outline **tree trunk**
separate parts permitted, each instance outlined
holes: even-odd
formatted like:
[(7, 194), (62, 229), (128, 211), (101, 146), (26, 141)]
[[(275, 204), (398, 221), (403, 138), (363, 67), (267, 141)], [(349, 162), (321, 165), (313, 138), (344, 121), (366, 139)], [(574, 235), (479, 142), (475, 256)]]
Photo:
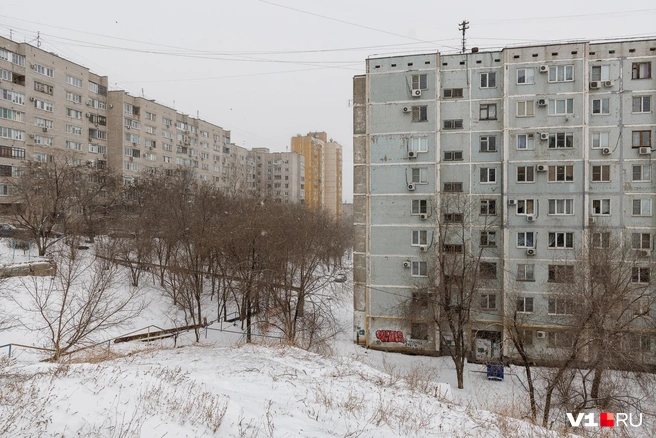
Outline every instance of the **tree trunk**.
[(596, 405), (603, 408), (603, 406), (599, 406), (599, 392), (603, 374), (604, 370), (603, 366), (599, 364), (594, 370), (594, 375), (591, 390), (590, 396), (594, 401)]

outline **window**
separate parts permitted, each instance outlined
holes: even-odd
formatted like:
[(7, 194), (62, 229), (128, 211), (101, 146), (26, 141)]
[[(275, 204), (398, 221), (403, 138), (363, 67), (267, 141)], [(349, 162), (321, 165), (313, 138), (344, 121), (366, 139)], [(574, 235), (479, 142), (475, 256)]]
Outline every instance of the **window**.
[(611, 215), (610, 206), (610, 199), (592, 199), (592, 215), (598, 216), (599, 215)]
[(145, 114), (145, 118), (148, 120), (152, 121), (156, 121), (156, 114), (146, 111)]
[(573, 232), (551, 232), (547, 234), (549, 239), (548, 246), (549, 248), (568, 249), (573, 248)]
[(572, 337), (570, 333), (566, 332), (548, 332), (547, 341), (547, 346), (550, 348), (569, 348), (573, 346), (574, 339)]
[(107, 152), (107, 147), (105, 146), (100, 145), (96, 144), (88, 144), (88, 149), (90, 153), (99, 153), (106, 154)]
[(25, 113), (23, 112), (5, 108), (0, 107), (0, 118), (10, 120), (12, 121), (23, 122), (25, 121)]
[(485, 279), (497, 279), (497, 264), (490, 262), (480, 262), (479, 267), (479, 272), (480, 278)]
[(573, 133), (550, 133), (549, 136), (549, 148), (573, 148)]
[(77, 151), (81, 151), (82, 149), (82, 144), (78, 142), (68, 141), (66, 141), (65, 144), (67, 149)]
[(572, 315), (574, 312), (574, 302), (572, 299), (552, 297), (548, 299), (548, 314), (553, 315)]
[(82, 99), (81, 95), (80, 95), (67, 91), (66, 94), (66, 100), (67, 100), (74, 103), (81, 103), (81, 99)]
[(517, 264), (517, 270), (516, 281), (535, 281), (534, 274), (534, 264)]
[(605, 115), (610, 114), (610, 107), (609, 98), (602, 98), (598, 99), (592, 99), (592, 114), (601, 114)]
[(609, 133), (607, 132), (593, 132), (592, 135), (592, 148), (604, 148), (609, 147)]
[(591, 81), (605, 81), (610, 80), (610, 65), (602, 65), (598, 66), (591, 66)]
[(651, 250), (651, 233), (632, 233), (631, 237), (632, 245), (632, 249), (644, 249)]
[(151, 135), (156, 135), (156, 128), (151, 126), (145, 126), (145, 129), (146, 133), (153, 134)]
[(521, 68), (517, 70), (517, 84), (533, 84), (534, 82), (534, 69), (532, 68)]
[(444, 120), (443, 129), (448, 130), (459, 129), (463, 129), (463, 122), (462, 118), (457, 120)]
[(549, 115), (564, 115), (573, 114), (573, 97), (568, 99), (550, 99), (548, 104), (549, 110)]
[(520, 248), (534, 248), (534, 232), (518, 232), (517, 235), (517, 247)]
[(651, 113), (650, 102), (650, 96), (637, 96), (632, 98), (632, 112), (637, 113)]
[[(532, 313), (534, 310), (534, 297), (518, 297), (516, 301), (516, 308), (517, 312), (524, 313)], [(532, 266), (531, 264), (527, 266)]]
[(68, 75), (66, 77), (67, 84), (80, 88), (82, 87), (82, 80), (79, 79)]
[(71, 125), (66, 125), (66, 132), (75, 135), (81, 135), (82, 133), (82, 128), (77, 126)]
[(411, 171), (411, 181), (412, 183), (421, 184), (427, 184), (427, 168), (412, 168)]
[(563, 165), (561, 166), (548, 166), (548, 182), (573, 182), (573, 165)]
[(632, 64), (632, 79), (647, 79), (651, 78), (651, 62), (637, 62)]
[(517, 183), (531, 183), (535, 182), (534, 173), (535, 169), (534, 166), (518, 166), (517, 169)]
[(416, 340), (428, 340), (428, 323), (411, 323), (411, 329), (410, 338)]
[(651, 337), (649, 335), (636, 333), (631, 333), (628, 337), (628, 346), (631, 351), (640, 352), (649, 352), (650, 350)]
[[(39, 81), (34, 81), (34, 87), (35, 91), (43, 92), (44, 93), (51, 95), (53, 95), (54, 89), (52, 86), (38, 82)], [(68, 91), (67, 94), (68, 96)]]
[(569, 283), (573, 281), (574, 275), (574, 266), (568, 265), (548, 265), (548, 282), (561, 283)]
[(67, 116), (72, 117), (70, 118), (81, 119), (82, 117), (82, 113), (83, 112), (68, 108), (66, 110)]
[(496, 73), (494, 72), (488, 72), (486, 73), (481, 73), (480, 78), (480, 88), (496, 88)]
[(483, 183), (495, 183), (496, 181), (496, 169), (494, 168), (480, 168), (480, 182)]
[(601, 165), (599, 166), (592, 166), (592, 182), (610, 182), (610, 165)]
[(533, 117), (534, 115), (534, 101), (518, 101), (517, 104), (517, 117)]
[(428, 267), (426, 261), (412, 261), (411, 264), (411, 275), (414, 277), (427, 277), (427, 271)]
[(427, 106), (412, 106), (412, 122), (423, 122), (428, 120), (427, 115)]
[(482, 294), (481, 297), (481, 309), (486, 310), (492, 310), (496, 309), (496, 294)]
[(535, 199), (521, 199), (521, 200), (517, 200), (517, 204), (516, 213), (518, 215), (535, 215)]
[(530, 149), (534, 149), (534, 135), (532, 134), (521, 134), (517, 136), (517, 149), (524, 149), (528, 150)]
[(39, 74), (53, 78), (54, 78), (54, 70), (50, 68), (44, 66), (40, 64), (33, 64), (32, 66), (33, 70), (37, 72)]
[(24, 94), (9, 90), (1, 89), (0, 90), (0, 99), (7, 100), (20, 105), (24, 105), (25, 100), (25, 96)]
[(562, 65), (558, 66), (553, 66), (549, 67), (548, 82), (558, 82), (573, 81), (573, 71), (574, 69), (572, 65)]
[(461, 244), (444, 244), (443, 247), (443, 251), (446, 253), (462, 253), (463, 251), (463, 245)]
[(480, 139), (480, 152), (496, 152), (496, 136), (481, 136)]
[(548, 215), (573, 215), (573, 199), (549, 199), (548, 204)]
[(140, 129), (140, 123), (139, 121), (128, 118), (124, 118), (124, 126), (134, 129)]
[(632, 267), (632, 280), (630, 280), (634, 283), (650, 283), (650, 267)]
[(54, 104), (46, 101), (38, 100), (40, 99), (35, 99), (34, 102), (34, 106), (35, 108), (50, 112), (54, 112)]
[(4, 146), (0, 146), (0, 157), (6, 158), (21, 159), (25, 159), (25, 149), (21, 148), (12, 147)]
[(410, 150), (416, 152), (427, 152), (427, 140), (429, 140), (425, 137), (414, 137), (410, 139)]
[(647, 147), (651, 147), (651, 131), (647, 130), (641, 131), (632, 131), (632, 148)]
[(610, 232), (596, 232), (592, 234), (591, 239), (592, 243), (592, 247), (596, 249), (606, 249), (610, 247)]
[(445, 182), (443, 186), (443, 191), (446, 192), (462, 192), (463, 190), (463, 183), (461, 182)]
[(496, 120), (497, 118), (496, 108), (496, 104), (481, 104), (480, 106), (480, 110), (479, 115), (480, 120)]
[(446, 98), (462, 98), (463, 96), (463, 89), (461, 88), (456, 88), (454, 89), (444, 89), (443, 92), (443, 97)]
[(633, 199), (632, 202), (632, 215), (637, 216), (651, 216), (651, 199)]
[(428, 231), (426, 230), (413, 230), (412, 233), (412, 241), (411, 246), (420, 246), (427, 245)]
[(419, 199), (421, 200), (412, 200), (411, 214), (413, 215), (426, 214), (427, 212), (427, 206), (428, 202), (424, 199)]
[(4, 138), (14, 140), (25, 141), (25, 131), (0, 126), (0, 138)]
[(651, 181), (651, 166), (647, 164), (641, 165), (632, 165), (632, 181), (635, 182), (647, 181)]
[(416, 75), (412, 75), (412, 89), (414, 90), (419, 89), (424, 90), (428, 89), (427, 84), (427, 74), (414, 74)]
[(494, 231), (483, 231), (481, 232), (480, 233), (480, 245), (484, 247), (496, 247), (496, 232)]
[(463, 214), (461, 213), (444, 213), (444, 222), (447, 223), (462, 223), (463, 221)]
[(496, 215), (496, 200), (486, 199), (482, 199), (480, 202), (480, 215), (485, 215), (483, 216), (492, 215)]
[(39, 144), (49, 146), (53, 146), (54, 142), (53, 138), (51, 137), (47, 137), (39, 135), (34, 135), (33, 140), (34, 144)]
[(34, 120), (34, 125), (39, 127), (51, 129), (54, 126), (54, 122), (51, 120), (35, 117)]
[(463, 155), (462, 151), (445, 151), (444, 154), (444, 161), (462, 161), (463, 159)]

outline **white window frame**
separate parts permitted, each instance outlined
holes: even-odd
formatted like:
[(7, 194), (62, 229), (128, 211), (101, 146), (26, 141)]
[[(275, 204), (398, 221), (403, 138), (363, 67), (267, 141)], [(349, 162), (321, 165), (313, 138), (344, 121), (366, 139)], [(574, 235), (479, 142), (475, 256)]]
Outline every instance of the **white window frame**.
[(518, 117), (534, 117), (535, 115), (534, 107), (535, 102), (532, 100), (525, 101), (516, 101), (516, 110), (517, 108), (516, 115)]
[(535, 68), (517, 68), (517, 85), (525, 85), (534, 84), (534, 78)]
[[(574, 249), (574, 232), (548, 232), (548, 249)], [(559, 238), (561, 238), (563, 243), (559, 246)], [(551, 243), (551, 235), (553, 235), (553, 246)], [(571, 243), (571, 246), (568, 246), (568, 239)]]
[[(516, 301), (516, 309), (517, 313), (533, 313), (535, 308), (534, 305), (534, 297), (524, 296), (518, 296), (515, 301)], [(521, 309), (520, 311), (520, 307), (517, 303), (521, 301), (522, 303)], [(530, 302), (530, 306), (526, 305)], [(530, 310), (527, 309), (530, 307)]]
[(492, 152), (497, 152), (496, 141), (496, 135), (481, 135), (479, 138), (479, 151), (483, 153)]
[(591, 216), (611, 216), (611, 198), (602, 198), (600, 199), (591, 199)]
[(412, 260), (411, 263), (411, 277), (428, 277), (428, 265), (427, 261), (419, 260)]
[(603, 98), (598, 98), (592, 99), (591, 111), (593, 115), (610, 115), (610, 98), (605, 97)]
[(483, 247), (489, 248), (493, 248), (497, 247), (496, 231), (481, 231), (480, 234), (480, 245)]
[[(591, 169), (591, 182), (610, 182), (612, 179), (612, 170), (610, 165), (593, 165)], [(598, 179), (595, 179), (596, 168), (600, 169), (599, 170)]]
[(411, 137), (409, 143), (409, 150), (412, 151), (419, 153), (425, 152), (429, 151), (427, 146), (428, 142), (428, 138), (426, 137)]
[(557, 132), (549, 134), (549, 140), (548, 149), (570, 149), (574, 147), (573, 136), (573, 132)]
[(416, 199), (411, 201), (411, 215), (415, 215), (426, 214), (428, 213), (428, 200), (426, 199)]
[[(647, 95), (643, 95), (639, 96), (632, 96), (632, 113), (636, 114), (643, 113), (651, 113), (651, 96)], [(636, 102), (638, 102), (638, 109), (636, 112)]]
[(550, 116), (568, 115), (572, 115), (574, 112), (574, 98), (566, 98), (564, 99), (549, 99), (548, 104), (549, 110), (548, 112)]
[(82, 88), (82, 80), (69, 75), (66, 75), (66, 78), (67, 84), (78, 88)]
[[(411, 168), (411, 183), (418, 184), (428, 184), (428, 168)], [(415, 176), (417, 176), (419, 180), (415, 180)], [(417, 172), (417, 175), (415, 175), (415, 172)]]
[(573, 198), (567, 198), (563, 199), (548, 199), (548, 215), (553, 215), (557, 216), (564, 215), (574, 215), (574, 202)]
[(497, 172), (495, 167), (481, 167), (479, 170), (479, 182), (482, 184), (496, 184), (497, 180), (496, 179)]
[(428, 245), (428, 230), (412, 230), (411, 235), (411, 246), (415, 247), (418, 246), (424, 246)]
[(642, 198), (632, 199), (632, 216), (652, 216), (652, 204), (651, 199)]
[(590, 81), (606, 81), (610, 80), (610, 65), (597, 65), (595, 66), (591, 66), (591, 76)]
[(633, 249), (637, 249), (652, 250), (652, 235), (649, 233), (641, 233), (631, 233), (631, 246)]
[(574, 81), (574, 65), (558, 65), (549, 67), (548, 78), (548, 83), (566, 82), (570, 82)]
[(496, 88), (496, 72), (484, 72), (480, 73), (480, 80), (479, 84), (481, 89), (486, 88)]
[[(517, 137), (517, 149), (520, 150), (533, 150), (535, 147), (535, 135), (533, 134), (518, 134)], [(524, 143), (525, 147), (521, 147), (522, 145)]]
[(521, 263), (517, 265), (516, 277), (516, 281), (535, 281), (535, 264), (525, 264)]
[[(535, 166), (532, 165), (528, 166), (518, 166), (516, 169), (516, 183), (521, 184), (530, 184), (535, 183)], [(524, 169), (524, 181), (520, 181), (520, 169)]]
[(632, 274), (631, 283), (638, 283), (649, 284), (651, 276), (650, 267), (646, 266), (633, 266), (632, 269)]
[[(574, 169), (573, 165), (549, 165), (548, 168), (548, 183), (570, 183), (574, 182)], [(571, 179), (568, 179), (568, 173), (570, 173), (567, 168), (571, 168)], [(562, 173), (564, 179), (559, 179), (559, 175)], [(558, 171), (562, 168), (562, 172)], [(553, 179), (551, 179), (552, 173), (553, 175)]]
[(609, 147), (609, 136), (610, 136), (609, 132), (591, 132), (591, 147), (594, 149), (601, 149)]
[[(651, 182), (651, 164), (633, 164), (632, 167), (632, 177), (631, 182)], [(637, 168), (639, 168), (640, 180), (635, 178)]]
[(516, 215), (523, 216), (530, 216), (535, 215), (536, 205), (537, 203), (535, 199), (517, 199)]
[[(535, 248), (536, 243), (535, 240), (535, 233), (532, 231), (523, 231), (517, 232), (516, 239), (516, 248)], [(530, 239), (530, 245), (528, 244)]]

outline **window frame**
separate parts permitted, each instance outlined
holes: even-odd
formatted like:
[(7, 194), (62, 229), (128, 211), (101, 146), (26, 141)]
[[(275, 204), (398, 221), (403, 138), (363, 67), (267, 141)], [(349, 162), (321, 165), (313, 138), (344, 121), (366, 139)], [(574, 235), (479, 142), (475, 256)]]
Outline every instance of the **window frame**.
[[(652, 130), (632, 130), (632, 149), (635, 149), (643, 147), (647, 147), (652, 148)], [(646, 139), (648, 143), (643, 143)], [(636, 139), (638, 139), (637, 145), (636, 143)], [(644, 138), (646, 134), (647, 138)]]
[[(537, 203), (535, 198), (527, 198), (523, 199), (517, 199), (516, 215), (521, 216), (531, 216), (535, 215), (536, 205)], [(530, 206), (530, 213), (529, 211)]]
[(548, 183), (570, 183), (574, 182), (574, 165), (548, 165)]
[(497, 88), (496, 83), (496, 72), (481, 72), (480, 75), (479, 88), (484, 89), (493, 88)]
[(651, 275), (650, 267), (646, 266), (633, 266), (632, 269), (631, 283), (649, 284)]
[[(606, 81), (610, 80), (610, 65), (605, 64), (603, 65), (595, 65), (591, 66), (590, 71), (590, 81)], [(594, 71), (598, 69), (598, 75), (596, 71)]]
[[(518, 134), (517, 136), (517, 140), (516, 149), (519, 150), (534, 150), (535, 148), (535, 135), (531, 133), (532, 134)], [(522, 142), (521, 141), (522, 137), (524, 140), (525, 147), (521, 147)]]
[(487, 230), (480, 232), (480, 246), (487, 248), (497, 248), (496, 231), (491, 231)]
[(593, 98), (591, 106), (591, 115), (610, 115), (610, 98), (606, 97), (601, 98)]
[[(524, 67), (516, 69), (516, 75), (517, 81), (515, 82), (519, 85), (530, 85), (535, 83), (535, 69), (531, 67)], [(523, 72), (523, 77), (524, 81), (520, 80), (520, 72)]]
[[(549, 249), (574, 249), (574, 232), (548, 232), (548, 245), (547, 245)], [(558, 242), (562, 239), (562, 243)]]
[(591, 171), (591, 182), (611, 182), (611, 165), (593, 165)]
[(411, 107), (412, 118), (411, 122), (415, 123), (428, 122), (428, 117), (427, 111), (428, 105), (415, 105)]
[[(555, 116), (574, 115), (574, 98), (565, 98), (563, 99), (549, 99), (548, 104), (548, 116)], [(561, 113), (559, 110), (559, 103), (561, 102), (563, 103), (563, 108)]]
[[(516, 235), (516, 248), (526, 249), (530, 249), (535, 248), (535, 232), (531, 231), (518, 231)], [(529, 234), (530, 236), (530, 246), (529, 243)], [(520, 243), (520, 240), (523, 240), (523, 243)]]
[(480, 216), (497, 216), (496, 199), (480, 199)]
[[(652, 203), (650, 198), (636, 198), (632, 200), (632, 216), (648, 217), (652, 216)], [(635, 206), (640, 206), (637, 210)], [(636, 214), (636, 210), (640, 211)]]
[(413, 247), (428, 246), (428, 230), (411, 230), (411, 246)]
[(497, 310), (496, 299), (496, 294), (494, 293), (482, 293), (480, 297), (481, 298), (480, 302), (480, 306), (481, 310)]
[(454, 88), (450, 89), (443, 89), (443, 98), (450, 99), (452, 99), (463, 98), (464, 94), (463, 88)]
[[(641, 95), (639, 96), (632, 96), (632, 114), (646, 114), (651, 113), (651, 95)], [(638, 102), (638, 110), (636, 110), (636, 102)]]
[[(651, 177), (652, 172), (651, 171), (651, 164), (632, 164), (632, 177), (631, 182), (651, 182), (652, 178)], [(635, 179), (636, 173), (636, 168), (640, 168), (639, 172), (640, 174), (640, 179)], [(645, 179), (645, 175), (647, 175), (647, 179)], [(646, 173), (645, 171), (646, 168)]]
[(530, 264), (520, 263), (517, 264), (517, 268), (515, 280), (525, 282), (535, 282), (535, 264)]
[(428, 277), (428, 266), (427, 261), (423, 260), (412, 260), (411, 263), (411, 277)]
[(497, 184), (497, 169), (493, 167), (480, 167), (479, 170), (479, 184)]
[(410, 137), (408, 147), (409, 147), (408, 151), (413, 151), (417, 153), (424, 153), (428, 152), (428, 138), (424, 136), (420, 137)]
[[(515, 309), (517, 313), (534, 313), (535, 309), (534, 302), (534, 297), (526, 296), (517, 296), (515, 301), (516, 303), (516, 309)], [(521, 306), (519, 305), (521, 301)], [(529, 305), (530, 302), (530, 306)], [(529, 308), (530, 307), (530, 311)]]
[[(412, 74), (411, 77), (411, 88), (414, 90), (428, 90), (428, 75), (424, 73), (425, 74)], [(417, 85), (419, 86), (415, 86), (415, 84)]]
[(631, 233), (631, 245), (632, 249), (647, 250), (652, 250), (652, 237), (651, 233), (644, 233), (638, 232), (636, 233)]
[[(591, 149), (601, 149), (609, 147), (610, 141), (610, 133), (606, 131), (600, 131), (596, 132), (591, 132)], [(597, 139), (594, 138), (597, 137)], [(594, 144), (597, 143), (597, 145)]]
[(423, 214), (427, 214), (428, 212), (428, 200), (426, 199), (416, 199), (411, 201), (411, 215), (415, 215), (417, 216)]
[(479, 107), (479, 120), (484, 121), (497, 120), (497, 103), (482, 103)]
[[(517, 166), (516, 171), (516, 183), (521, 184), (530, 184), (535, 183), (535, 174), (536, 172), (534, 164), (529, 166)], [(522, 175), (523, 173), (523, 181), (522, 179)]]
[(496, 143), (496, 135), (481, 135), (479, 138), (479, 152), (484, 153), (490, 153), (497, 152)]
[(443, 161), (463, 161), (463, 151), (444, 151), (444, 156)]
[(549, 66), (548, 77), (548, 83), (573, 82), (574, 80), (574, 65), (569, 64), (565, 65), (559, 65)]
[(574, 198), (552, 198), (548, 200), (548, 206), (547, 215), (556, 216), (567, 216), (574, 215)]
[(574, 146), (573, 138), (574, 132), (556, 132), (549, 134), (548, 149), (572, 149)]
[[(651, 79), (652, 76), (651, 71), (651, 61), (645, 61), (641, 62), (632, 62), (632, 80), (647, 79)], [(647, 66), (646, 73), (642, 71), (641, 66)]]
[[(410, 182), (414, 184), (419, 184), (423, 185), (428, 184), (428, 168), (424, 167), (412, 167), (411, 170), (411, 180)], [(418, 173), (418, 181), (415, 180), (415, 171), (419, 172)]]
[[(591, 206), (590, 211), (592, 216), (611, 216), (611, 198), (600, 198), (598, 199), (591, 199)], [(607, 205), (607, 209), (603, 208)]]
[(516, 101), (516, 117), (523, 117), (521, 118), (530, 117), (535, 117), (535, 101), (531, 100), (527, 100), (525, 101)]

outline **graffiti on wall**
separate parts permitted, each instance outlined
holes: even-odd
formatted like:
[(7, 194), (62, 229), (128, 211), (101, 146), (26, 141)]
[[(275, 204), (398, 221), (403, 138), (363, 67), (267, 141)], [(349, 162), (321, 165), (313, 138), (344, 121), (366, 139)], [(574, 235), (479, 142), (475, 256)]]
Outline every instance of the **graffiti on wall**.
[(379, 341), (384, 342), (392, 342), (403, 343), (405, 342), (404, 337), (402, 331), (384, 330), (376, 330), (376, 337)]

